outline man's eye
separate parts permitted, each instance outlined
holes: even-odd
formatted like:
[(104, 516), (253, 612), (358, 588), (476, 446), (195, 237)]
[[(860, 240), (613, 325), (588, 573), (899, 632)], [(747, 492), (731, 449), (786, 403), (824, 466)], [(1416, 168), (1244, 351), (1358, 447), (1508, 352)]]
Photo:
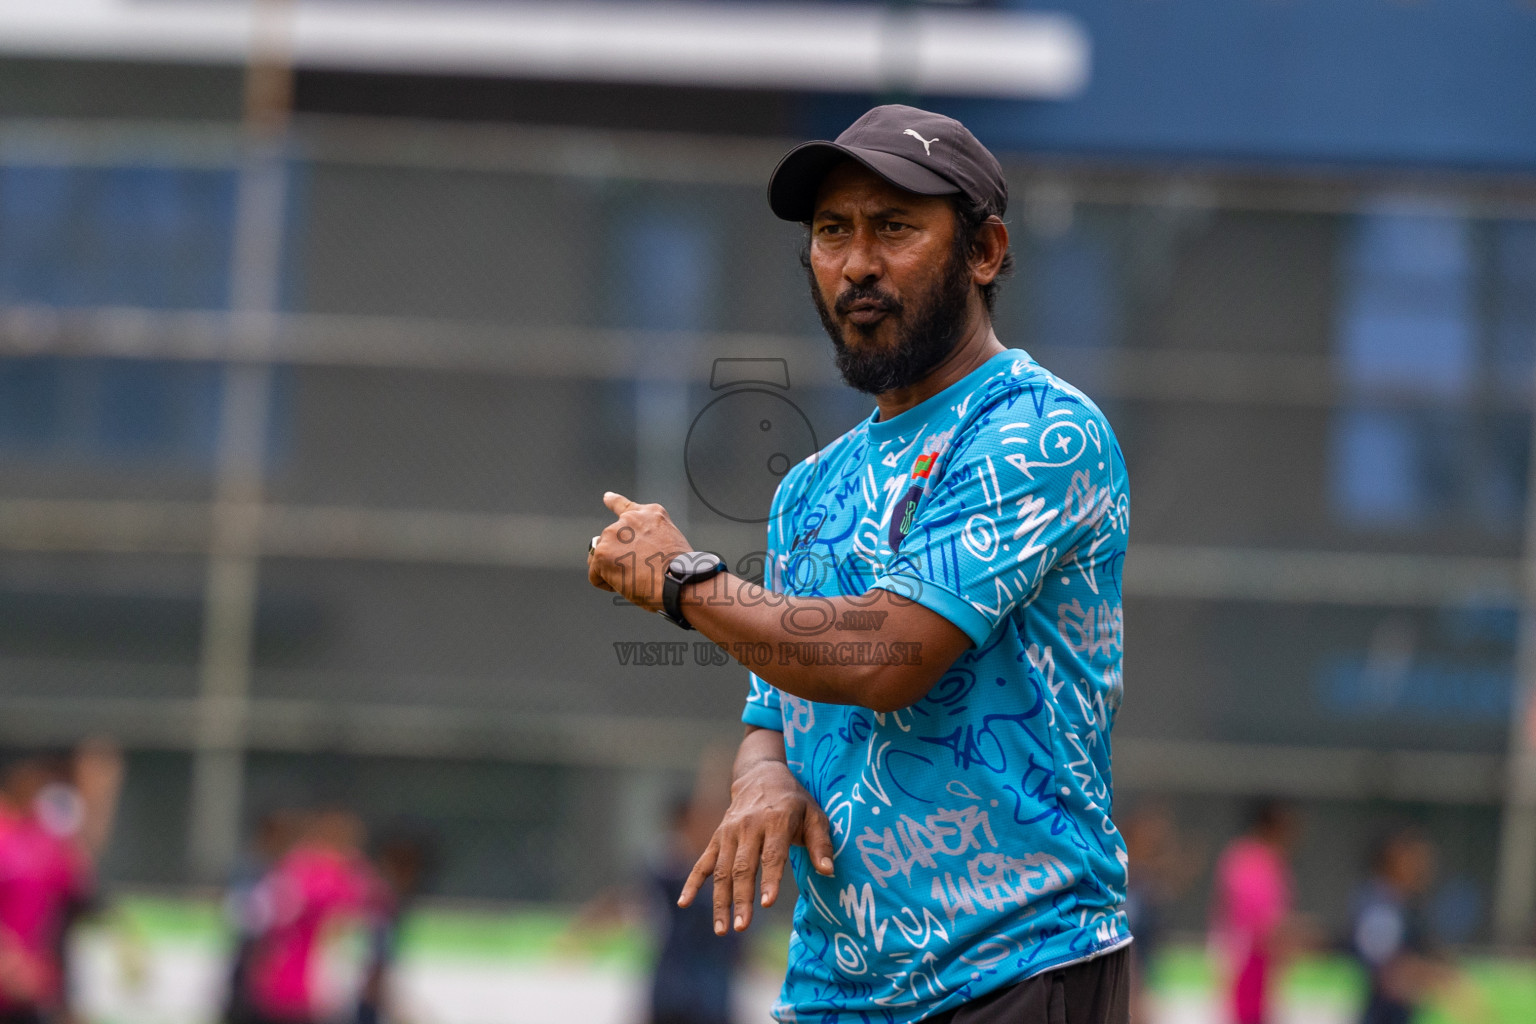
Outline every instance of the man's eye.
[(901, 222), (891, 221), (887, 221), (884, 226), (885, 231), (899, 231), (907, 229), (910, 226)]

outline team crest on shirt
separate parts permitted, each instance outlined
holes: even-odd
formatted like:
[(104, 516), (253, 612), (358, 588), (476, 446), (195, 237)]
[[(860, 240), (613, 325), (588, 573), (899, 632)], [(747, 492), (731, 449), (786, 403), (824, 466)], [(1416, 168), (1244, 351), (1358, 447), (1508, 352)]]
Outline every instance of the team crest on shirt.
[(934, 451), (918, 456), (909, 477), (911, 484), (891, 515), (887, 541), (894, 553), (911, 529), (915, 512), (939, 454)]

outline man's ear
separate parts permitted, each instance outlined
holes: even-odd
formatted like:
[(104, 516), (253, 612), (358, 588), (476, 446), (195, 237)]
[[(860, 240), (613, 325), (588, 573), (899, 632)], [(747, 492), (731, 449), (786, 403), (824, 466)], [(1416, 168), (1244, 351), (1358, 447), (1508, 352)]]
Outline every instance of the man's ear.
[(983, 286), (992, 283), (1000, 272), (1008, 250), (1009, 237), (1006, 225), (998, 216), (992, 214), (977, 230), (971, 259), (975, 283)]

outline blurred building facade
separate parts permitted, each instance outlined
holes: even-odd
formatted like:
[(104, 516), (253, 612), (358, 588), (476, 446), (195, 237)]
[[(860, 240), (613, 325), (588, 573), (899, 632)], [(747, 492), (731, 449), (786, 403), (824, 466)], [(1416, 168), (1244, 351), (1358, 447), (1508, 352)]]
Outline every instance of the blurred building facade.
[[(704, 419), (724, 393), (716, 359), (783, 360), (798, 432), (823, 444), (868, 411), (832, 372), (797, 259), (802, 233), (768, 214), (762, 189), (787, 141), (833, 134), (873, 101), (902, 98), (959, 115), (1006, 159), (1019, 271), (1002, 289), (998, 333), (1090, 392), (1117, 425), (1132, 472), (1136, 524), (1126, 573), (1127, 697), (1116, 732), (1120, 796), (1169, 795), (1189, 825), (1214, 837), (1236, 829), (1244, 800), (1263, 794), (1302, 799), (1312, 828), (1298, 864), (1302, 906), (1338, 910), (1378, 822), (1406, 812), (1430, 826), (1485, 908), (1466, 935), (1486, 938), (1516, 733), (1536, 315), (1536, 13), (1520, 2), (1244, 5), (1188, 0), (1114, 10), (1063, 0), (1093, 54), (1087, 80), (1073, 96), (1021, 100), (299, 67), (288, 130), (259, 153), (240, 132), (244, 71), (231, 64), (12, 53), (0, 65), (0, 742), (21, 747), (110, 731), (131, 751), (129, 780), (109, 872), (122, 881), (175, 884), (212, 872), (266, 807), (345, 800), (379, 823), (406, 818), (443, 836), (442, 892), (473, 897), (575, 900), (631, 862), (704, 745), (734, 738), (743, 674), (685, 648), (679, 665), (644, 665), (637, 643), (677, 641), (674, 628), (592, 592), (581, 569), (605, 488), (673, 506), (694, 540), (751, 569), (764, 474), (730, 461), (737, 418)], [(264, 249), (242, 217), (267, 224), (267, 280), (248, 280)], [(261, 469), (242, 486), (233, 428)]]

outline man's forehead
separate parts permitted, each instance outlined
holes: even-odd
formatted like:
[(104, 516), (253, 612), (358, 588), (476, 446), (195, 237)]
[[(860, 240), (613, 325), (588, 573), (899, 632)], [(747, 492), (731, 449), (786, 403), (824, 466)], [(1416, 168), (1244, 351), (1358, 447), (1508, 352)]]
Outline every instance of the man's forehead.
[(910, 211), (948, 205), (947, 197), (923, 195), (905, 190), (887, 181), (857, 161), (849, 159), (838, 163), (824, 178), (818, 190), (814, 211), (817, 216), (827, 212), (851, 210), (861, 207), (877, 207), (883, 209)]

